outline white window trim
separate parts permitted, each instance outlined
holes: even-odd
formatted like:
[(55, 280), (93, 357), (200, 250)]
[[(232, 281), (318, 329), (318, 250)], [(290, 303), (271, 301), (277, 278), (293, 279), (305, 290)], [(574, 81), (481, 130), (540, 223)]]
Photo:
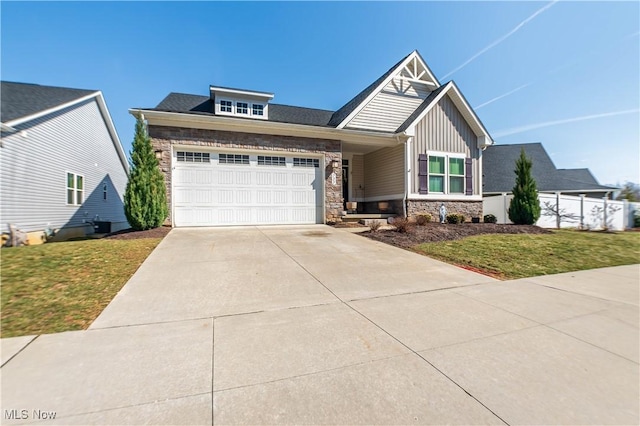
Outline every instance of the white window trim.
[[(228, 99), (220, 99), (220, 100), (217, 105), (218, 109), (218, 113), (223, 114), (232, 115), (234, 114), (235, 104), (232, 100)], [(223, 107), (222, 102), (228, 102), (230, 103), (231, 111), (223, 111), (222, 109)]]
[[(268, 120), (268, 103), (258, 101), (254, 101), (250, 99), (243, 99), (226, 97), (222, 98), (216, 99), (215, 104), (215, 114), (220, 115), (242, 117), (249, 117), (262, 120)], [(247, 112), (246, 114), (238, 112), (238, 103), (247, 103)], [(226, 111), (222, 111), (222, 101), (227, 102), (231, 102), (231, 112)], [(262, 106), (262, 115), (253, 114), (253, 105), (258, 105)]]
[[(238, 116), (249, 116), (251, 115), (251, 111), (252, 103), (247, 100), (237, 100), (235, 103), (235, 114)], [(246, 104), (247, 113), (240, 113), (238, 110), (238, 105), (239, 103)]]
[[(263, 103), (256, 102), (252, 102), (251, 104), (250, 102), (250, 115), (257, 118), (261, 118), (265, 117), (266, 109), (266, 105)], [(261, 106), (262, 108), (262, 115), (258, 114), (254, 114), (253, 110), (254, 106)]]
[[(74, 207), (81, 206), (85, 202), (84, 192), (85, 194), (86, 181), (85, 176), (80, 174), (69, 171), (65, 171), (65, 176), (64, 174), (65, 182), (65, 205)], [(78, 176), (82, 178), (83, 188), (80, 190), (77, 189), (77, 180)], [(68, 186), (68, 175), (73, 175), (74, 188)], [(73, 203), (68, 203), (68, 193), (69, 189), (73, 191)], [(82, 202), (78, 204), (78, 192), (82, 193)]]
[[(466, 155), (461, 153), (457, 153), (434, 151), (427, 151), (427, 186), (429, 183), (431, 174), (428, 169), (429, 161), (429, 157), (433, 156), (436, 157), (444, 157), (445, 159), (444, 188), (444, 192), (438, 192), (429, 190), (429, 194), (445, 195), (458, 197), (465, 196), (464, 185), (463, 186), (463, 192), (459, 193), (450, 193), (449, 188), (449, 181), (450, 177), (449, 168), (449, 158), (456, 158), (465, 160), (467, 157)], [(462, 177), (464, 182), (466, 183), (466, 168), (463, 161), (463, 173)], [(460, 177), (460, 175), (456, 175), (454, 176)]]

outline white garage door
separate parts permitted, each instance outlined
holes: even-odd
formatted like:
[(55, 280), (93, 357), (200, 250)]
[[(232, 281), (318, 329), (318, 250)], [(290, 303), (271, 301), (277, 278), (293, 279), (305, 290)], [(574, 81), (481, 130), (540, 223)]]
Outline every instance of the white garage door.
[(319, 158), (299, 156), (284, 156), (270, 153), (265, 155), (236, 153), (200, 152), (176, 150), (174, 154), (173, 184), (174, 226), (205, 226), (279, 224), (307, 224), (322, 223), (322, 169)]

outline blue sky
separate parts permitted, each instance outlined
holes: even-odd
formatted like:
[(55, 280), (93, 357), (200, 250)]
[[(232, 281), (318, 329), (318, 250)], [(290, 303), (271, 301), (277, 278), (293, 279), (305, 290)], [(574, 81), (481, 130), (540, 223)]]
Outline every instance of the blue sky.
[(155, 107), (170, 91), (206, 95), (210, 84), (272, 92), (276, 103), (336, 110), (410, 52), (417, 48), (441, 83), (454, 79), (497, 143), (542, 142), (558, 168), (590, 168), (600, 183), (640, 182), (640, 2), (634, 2), (328, 2), (318, 3), (180, 2), (1, 2), (1, 76), (3, 80), (102, 90), (125, 150), (129, 153), (135, 120), (126, 111), (132, 107)]

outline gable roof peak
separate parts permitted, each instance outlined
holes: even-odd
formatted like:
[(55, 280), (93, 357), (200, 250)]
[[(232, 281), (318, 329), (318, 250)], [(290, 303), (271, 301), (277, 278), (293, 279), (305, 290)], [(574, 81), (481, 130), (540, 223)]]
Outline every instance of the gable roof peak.
[(404, 57), (380, 77), (367, 87), (334, 113), (328, 124), (333, 127), (342, 128), (374, 97), (395, 77), (404, 72), (402, 78), (416, 82), (422, 82), (431, 85), (434, 89), (440, 87), (439, 82), (422, 57), (416, 49)]

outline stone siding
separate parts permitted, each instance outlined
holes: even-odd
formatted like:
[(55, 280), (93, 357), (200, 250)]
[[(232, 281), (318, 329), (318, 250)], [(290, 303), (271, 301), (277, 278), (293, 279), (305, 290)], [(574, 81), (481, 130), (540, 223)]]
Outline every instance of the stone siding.
[(336, 177), (336, 184), (332, 184), (332, 172), (331, 161), (335, 159), (340, 165), (342, 161), (341, 145), (339, 141), (320, 139), (246, 133), (162, 126), (149, 125), (148, 130), (154, 151), (161, 152), (159, 166), (164, 175), (167, 193), (167, 200), (169, 207), (169, 217), (166, 223), (171, 224), (171, 149), (172, 145), (209, 147), (210, 148), (225, 148), (257, 150), (281, 151), (285, 153), (320, 153), (325, 155), (325, 221), (330, 222), (340, 221), (343, 200), (342, 195), (342, 168), (335, 169)]
[(415, 219), (415, 216), (419, 214), (427, 213), (431, 215), (434, 221), (437, 221), (439, 217), (439, 209), (441, 204), (444, 203), (447, 213), (447, 214), (456, 213), (463, 214), (466, 221), (470, 222), (472, 217), (477, 217), (482, 218), (483, 206), (482, 201), (458, 201), (414, 200), (407, 200), (407, 211), (409, 218)]

